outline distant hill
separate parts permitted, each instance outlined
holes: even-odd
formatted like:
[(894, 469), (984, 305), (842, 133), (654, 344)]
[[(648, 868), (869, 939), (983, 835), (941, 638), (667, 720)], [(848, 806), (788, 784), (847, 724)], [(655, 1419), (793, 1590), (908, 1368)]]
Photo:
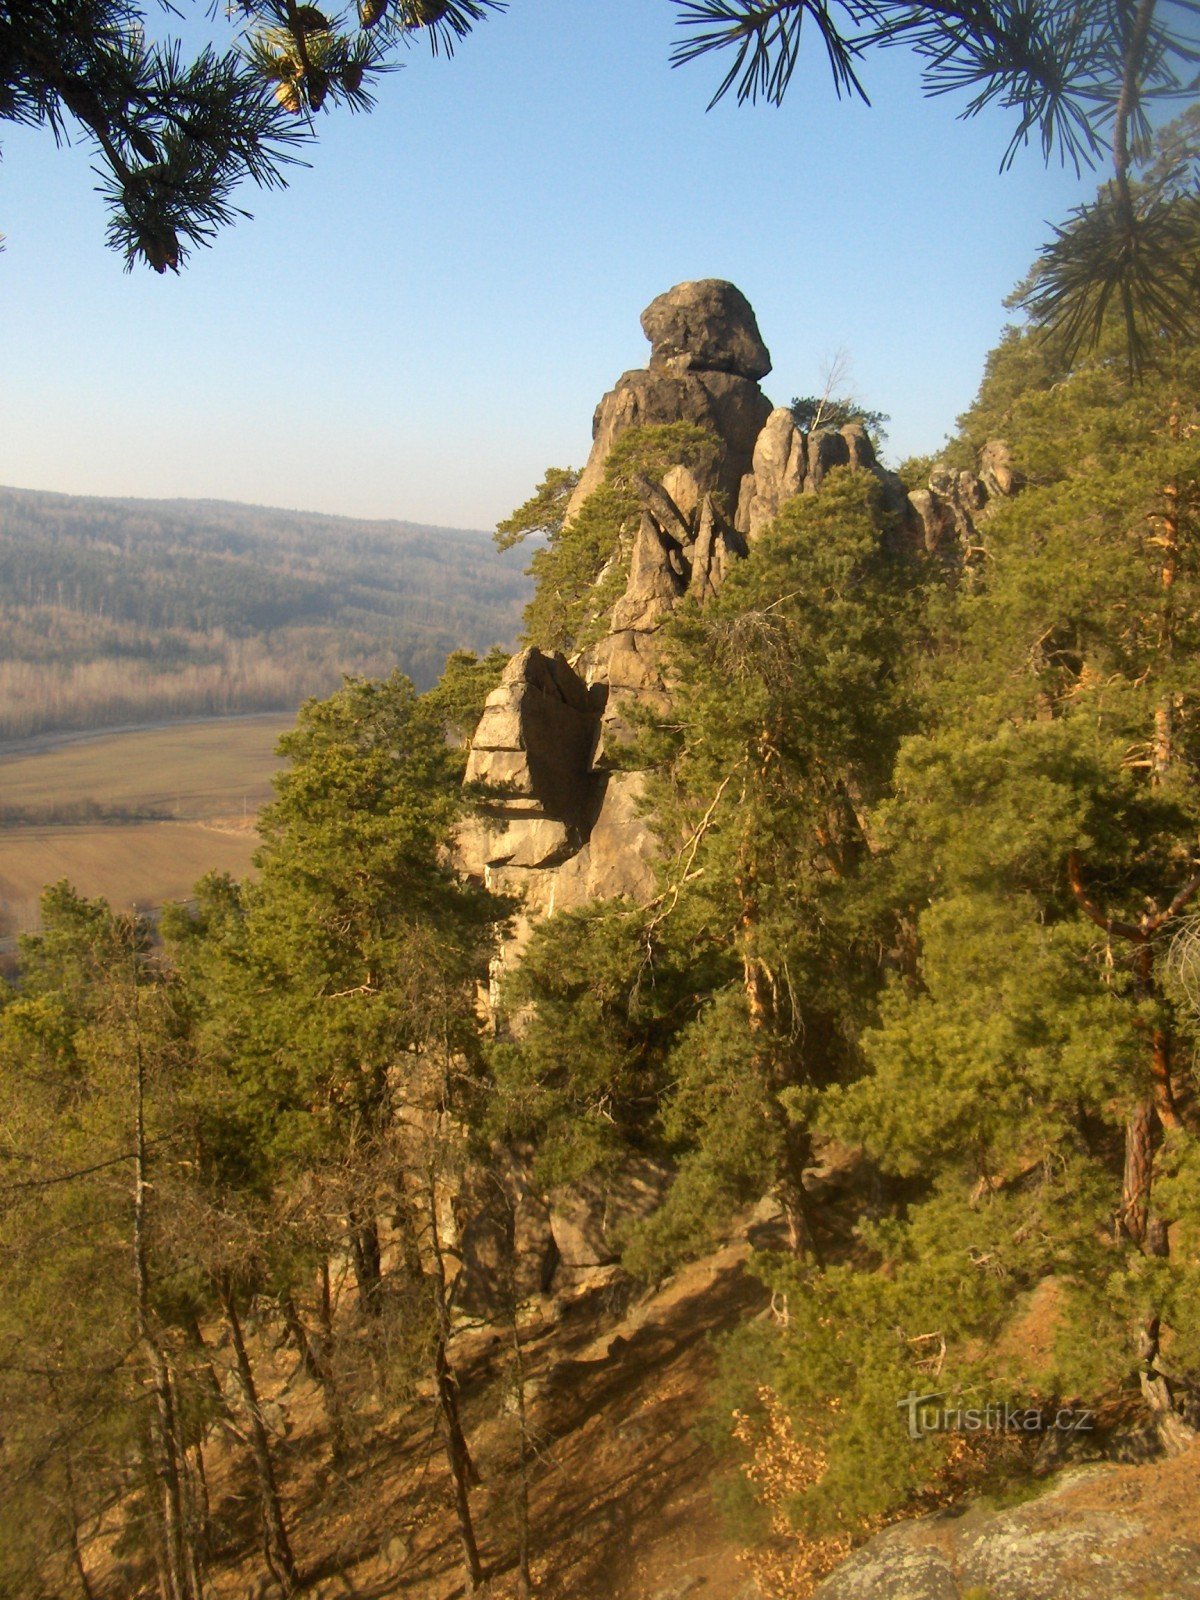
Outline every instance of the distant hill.
[(528, 589), (521, 550), (499, 555), (485, 532), (394, 521), (373, 522), (213, 501), (106, 499), (0, 488), (0, 738), (176, 717), (291, 708), (310, 695), (331, 692), (346, 671), (382, 676), (399, 666), (423, 689), (435, 681), (450, 650), (463, 647), (479, 651), (513, 642)]

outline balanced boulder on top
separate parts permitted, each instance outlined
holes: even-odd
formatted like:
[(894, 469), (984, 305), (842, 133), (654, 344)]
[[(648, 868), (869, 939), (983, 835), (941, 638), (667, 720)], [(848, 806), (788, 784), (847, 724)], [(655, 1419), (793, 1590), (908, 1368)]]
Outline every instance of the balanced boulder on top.
[(752, 307), (739, 289), (726, 280), (708, 279), (681, 283), (655, 298), (642, 314), (641, 326), (652, 347), (651, 370), (726, 372), (757, 381), (771, 371), (771, 358), (760, 334)]

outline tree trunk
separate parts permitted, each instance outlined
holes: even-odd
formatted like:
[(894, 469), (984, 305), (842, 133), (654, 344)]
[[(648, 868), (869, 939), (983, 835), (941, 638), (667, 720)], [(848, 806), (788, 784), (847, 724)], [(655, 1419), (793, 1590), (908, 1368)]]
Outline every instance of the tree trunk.
[(323, 1264), (319, 1314), (322, 1319), (322, 1332), (319, 1344), (315, 1345), (308, 1335), (290, 1291), (281, 1294), (280, 1303), (288, 1329), (296, 1346), (306, 1373), (318, 1386), (330, 1428), (332, 1457), (335, 1463), (343, 1463), (348, 1452), (345, 1423), (332, 1369), (332, 1317), (329, 1302), (328, 1263)]
[(528, 1600), (532, 1592), (530, 1565), (529, 1454), (529, 1439), (524, 1362), (516, 1311), (515, 1286), (510, 1284), (510, 1324), (513, 1353), (514, 1390), (517, 1412), (519, 1436), (519, 1472), (517, 1490), (517, 1600)]
[(158, 1511), (163, 1549), (163, 1569), (166, 1576), (166, 1600), (198, 1600), (190, 1580), (190, 1563), (187, 1558), (185, 1524), (176, 1417), (167, 1364), (155, 1340), (147, 1336), (142, 1341), (147, 1360), (154, 1399), (154, 1409), (150, 1421), (151, 1468), (158, 1492)]
[(743, 988), (746, 998), (749, 1028), (752, 1034), (757, 1034), (768, 1026), (773, 1011), (773, 992), (768, 971), (757, 953), (759, 908), (753, 864), (743, 860), (735, 880), (739, 901), (740, 949), (743, 971)]
[(217, 1279), (217, 1290), (231, 1335), (235, 1356), (238, 1386), (247, 1412), (250, 1437), (259, 1491), (267, 1562), (273, 1574), (289, 1596), (296, 1591), (299, 1582), (284, 1518), (267, 1433), (231, 1284), (226, 1276), (222, 1275)]
[(1160, 1319), (1155, 1313), (1145, 1319), (1139, 1334), (1140, 1385), (1143, 1397), (1151, 1411), (1159, 1439), (1166, 1453), (1171, 1456), (1182, 1454), (1195, 1442), (1197, 1434), (1179, 1414), (1168, 1379), (1159, 1367)]
[(71, 1550), (71, 1559), (78, 1581), (82, 1600), (95, 1600), (95, 1595), (90, 1582), (83, 1560), (79, 1537), (78, 1525), (72, 1523), (70, 1532)]
[(781, 1122), (780, 1133), (785, 1152), (785, 1168), (777, 1187), (777, 1194), (782, 1208), (787, 1229), (789, 1250), (801, 1260), (811, 1259), (819, 1266), (823, 1265), (822, 1255), (815, 1236), (812, 1203), (803, 1185), (803, 1172), (811, 1160), (811, 1139), (808, 1131), (791, 1124), (778, 1098), (777, 1085), (774, 1101), (776, 1115)]
[[(1173, 1129), (1180, 1125), (1172, 1083), (1172, 1037), (1169, 1031), (1152, 1022), (1139, 1023), (1149, 1035), (1151, 1093), (1137, 1105), (1126, 1125), (1123, 1189), (1118, 1221), (1131, 1239), (1145, 1249), (1151, 1223), (1150, 1202), (1158, 1131), (1162, 1128)], [(1084, 884), (1079, 852), (1070, 851), (1067, 860), (1067, 876), (1073, 896), (1085, 915), (1108, 934), (1129, 942), (1135, 949), (1133, 964), (1138, 994), (1148, 1001), (1157, 1000), (1159, 992), (1154, 969), (1153, 938), (1178, 915), (1200, 890), (1200, 876), (1194, 877), (1178, 890), (1164, 909), (1146, 915), (1137, 923), (1109, 916), (1091, 898)]]
[(820, 1264), (820, 1254), (815, 1242), (810, 1205), (801, 1180), (809, 1149), (808, 1131), (792, 1126), (778, 1094), (786, 1086), (775, 1062), (770, 1057), (769, 1029), (776, 1009), (775, 985), (765, 963), (754, 953), (757, 934), (758, 906), (752, 887), (752, 874), (748, 871), (737, 879), (741, 908), (743, 984), (751, 1036), (757, 1040), (756, 1053), (771, 1091), (770, 1113), (782, 1147), (782, 1165), (773, 1189), (783, 1211), (790, 1251), (800, 1259), (812, 1258)]
[(1145, 1246), (1148, 1228), (1157, 1125), (1157, 1116), (1152, 1098), (1139, 1103), (1126, 1123), (1124, 1173), (1120, 1221), (1128, 1237), (1141, 1248)]
[(193, 1577), (194, 1563), (187, 1558), (178, 1430), (169, 1370), (151, 1323), (149, 1266), (146, 1240), (149, 1185), (147, 1174), (147, 1146), (145, 1120), (146, 1070), (138, 1008), (137, 970), (131, 973), (131, 1019), (133, 1027), (135, 1076), (134, 1137), (133, 1254), (136, 1333), (148, 1367), (155, 1401), (149, 1424), (151, 1475), (156, 1483), (161, 1536), (160, 1573), (163, 1600), (202, 1600)]
[(382, 1308), (382, 1280), (381, 1253), (377, 1220), (373, 1217), (363, 1218), (352, 1212), (349, 1218), (351, 1257), (361, 1303), (365, 1311), (376, 1316)]
[(193, 1448), (195, 1478), (197, 1490), (193, 1507), (193, 1521), (190, 1536), (190, 1542), (198, 1564), (197, 1585), (201, 1592), (203, 1588), (201, 1572), (211, 1553), (212, 1541), (211, 1507), (202, 1440), (198, 1438)]
[(1168, 703), (1162, 703), (1155, 709), (1155, 722), (1153, 744), (1152, 773), (1152, 782), (1155, 787), (1161, 786), (1173, 761), (1174, 749), (1173, 707)]
[(195, 1600), (202, 1600), (204, 1590), (203, 1571), (208, 1532), (207, 1484), (202, 1482), (199, 1497), (193, 1475), (191, 1455), (180, 1417), (177, 1376), (167, 1359), (166, 1372), (171, 1396), (172, 1422), (175, 1432), (175, 1450), (178, 1474), (183, 1562), (186, 1592)]
[(469, 1490), (479, 1481), (462, 1428), (458, 1404), (458, 1386), (447, 1356), (449, 1325), (445, 1268), (438, 1229), (438, 1212), (435, 1185), (431, 1174), (427, 1191), (431, 1236), (432, 1282), (436, 1323), (434, 1366), (439, 1422), (446, 1457), (452, 1480), (454, 1500), (468, 1593), (473, 1594), (484, 1580), (471, 1513)]
[(474, 1593), (482, 1582), (483, 1574), (471, 1513), (469, 1491), (478, 1479), (462, 1430), (457, 1401), (457, 1385), (447, 1360), (444, 1342), (439, 1335), (435, 1350), (435, 1370), (439, 1408), (439, 1421), (447, 1461), (451, 1474), (456, 1517), (466, 1576), (468, 1593)]
[(82, 1600), (96, 1600), (85, 1566), (79, 1535), (80, 1516), (73, 1472), (69, 1455), (64, 1457), (64, 1471), (67, 1494), (67, 1514), (69, 1530), (71, 1563), (78, 1579)]
[(1151, 1033), (1151, 1068), (1154, 1090), (1154, 1104), (1159, 1119), (1164, 1129), (1174, 1129), (1180, 1127), (1180, 1120), (1175, 1100), (1172, 1076), (1172, 1036), (1166, 1029), (1154, 1027)]

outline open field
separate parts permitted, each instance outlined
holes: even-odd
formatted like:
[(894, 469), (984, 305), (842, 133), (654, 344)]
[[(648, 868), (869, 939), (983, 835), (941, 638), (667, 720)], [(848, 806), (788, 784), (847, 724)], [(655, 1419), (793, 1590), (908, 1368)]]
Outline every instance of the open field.
[(0, 860), (0, 941), (36, 927), (38, 897), (43, 886), (65, 877), (84, 895), (106, 897), (116, 908), (153, 907), (167, 900), (186, 898), (197, 878), (212, 868), (245, 875), (258, 840), (252, 823), (259, 808), (271, 795), (270, 777), (279, 765), (273, 746), (293, 718), (273, 714), (182, 723), (86, 737), (68, 736), (0, 747)]
[(0, 936), (7, 937), (36, 927), (37, 900), (43, 886), (66, 877), (78, 891), (90, 897), (103, 896), (117, 909), (148, 908), (169, 900), (187, 898), (195, 881), (207, 870), (218, 869), (242, 876), (249, 870), (252, 853), (258, 841), (252, 827), (226, 829), (195, 822), (151, 822), (141, 823), (9, 828), (0, 831)]
[(294, 723), (294, 716), (275, 713), (254, 716), (203, 720), (85, 737), (71, 736), (0, 745), (0, 821), (44, 823), (120, 815), (196, 820), (218, 817), (251, 817), (271, 795), (270, 778), (279, 765), (273, 749), (280, 735)]

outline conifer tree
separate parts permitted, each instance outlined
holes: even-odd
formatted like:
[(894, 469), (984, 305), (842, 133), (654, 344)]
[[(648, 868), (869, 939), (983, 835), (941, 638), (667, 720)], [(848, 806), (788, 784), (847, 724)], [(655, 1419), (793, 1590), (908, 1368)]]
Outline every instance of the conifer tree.
[[(453, 1181), (463, 1123), (479, 1090), (475, 998), (505, 906), (486, 892), (458, 882), (446, 858), (451, 830), (462, 804), (456, 752), (447, 743), (439, 712), (398, 673), (384, 683), (350, 679), (335, 696), (303, 706), (295, 729), (280, 742), (289, 765), (277, 780), (277, 798), (261, 817), (260, 881), (246, 894), (244, 918), (216, 926), (219, 950), (216, 1045), (243, 1116), (259, 1105), (264, 1172), (276, 1195), (307, 1179), (346, 1217), (341, 1245), (348, 1247), (379, 1384), (395, 1380), (387, 1363), (421, 1362), (432, 1380), (470, 1586), (482, 1578), (469, 1500), (474, 1473), (459, 1414), (457, 1381), (447, 1355), (449, 1281), (442, 1257), (444, 1189)], [(311, 1351), (333, 1423), (338, 1411), (337, 1381), (331, 1371), (333, 1316), (322, 1284), (319, 1332)], [(275, 1288), (287, 1321), (286, 1298), (298, 1292), (285, 1258), (258, 1276), (261, 1288)], [(221, 1297), (232, 1328), (237, 1315), (236, 1295), (227, 1283)], [(302, 1353), (309, 1334), (293, 1315), (291, 1327)], [(398, 1258), (389, 1271), (384, 1245)]]
[(481, 658), (471, 651), (458, 649), (449, 655), (438, 682), (423, 697), (424, 706), (441, 722), (447, 735), (461, 752), (461, 771), (465, 772), (466, 756), (470, 740), (478, 726), (488, 694), (497, 686), (509, 658), (506, 650), (496, 647)]
[(714, 1224), (729, 1204), (774, 1189), (783, 1207), (794, 1252), (820, 1252), (801, 1175), (810, 1158), (815, 1107), (826, 1087), (854, 1069), (856, 1033), (878, 978), (878, 927), (868, 885), (873, 847), (867, 814), (887, 783), (893, 751), (913, 713), (908, 662), (918, 641), (921, 568), (895, 539), (870, 476), (836, 471), (818, 494), (795, 499), (705, 608), (683, 612), (668, 628), (667, 667), (675, 688), (669, 722), (657, 736), (660, 774), (650, 789), (655, 814), (685, 826), (666, 871), (666, 900), (646, 931), (650, 947), (673, 940), (672, 921), (679, 916), (686, 946), (711, 940), (732, 967), (729, 979), (704, 999), (670, 1055), (664, 1124), (688, 1152), (663, 1214), (646, 1235)]
[(64, 882), (42, 896), (42, 932), (23, 940), (19, 990), (0, 1014), (0, 1079), (5, 1137), (0, 1224), (8, 1266), (0, 1326), (0, 1371), (5, 1391), (5, 1535), (0, 1546), (15, 1593), (35, 1587), (47, 1556), (68, 1554), (81, 1590), (88, 1589), (85, 1541), (117, 1500), (136, 1496), (130, 1519), (142, 1551), (154, 1557), (162, 1600), (200, 1600), (202, 1581), (202, 1460), (189, 1355), (177, 1337), (187, 1281), (165, 1262), (177, 1204), (179, 1151), (174, 1134), (187, 1067), (170, 987), (149, 957), (146, 927), (77, 895)]
[(735, 1205), (774, 1189), (784, 1206), (793, 1250), (817, 1249), (801, 1176), (809, 1160), (813, 1109), (824, 1089), (852, 1068), (855, 1032), (879, 980), (875, 910), (861, 883), (872, 854), (865, 816), (885, 784), (895, 746), (912, 713), (904, 658), (918, 636), (920, 568), (894, 541), (874, 481), (866, 475), (833, 473), (819, 496), (797, 498), (704, 607), (682, 607), (664, 629), (664, 660), (673, 699), (666, 721), (649, 720), (632, 762), (652, 772), (646, 809), (660, 827), (665, 863), (660, 891), (647, 906), (601, 905), (553, 921), (535, 934), (509, 988), (508, 1003), (523, 1017), (518, 1039), (499, 1043), (493, 1060), (510, 1127), (540, 1138), (542, 1169), (560, 1179), (615, 1160), (631, 1147), (675, 1154), (681, 1166), (665, 1206), (631, 1247), (628, 1262), (649, 1275), (713, 1238)]
[[(878, 1017), (863, 1017), (860, 1077), (825, 1093), (821, 1126), (861, 1145), (878, 1169), (890, 1213), (858, 1223), (859, 1262), (814, 1271), (779, 1262), (765, 1270), (787, 1322), (730, 1352), (730, 1366), (777, 1393), (825, 1465), (793, 1509), (801, 1526), (828, 1537), (851, 1515), (869, 1521), (915, 1507), (964, 1466), (961, 1435), (908, 1438), (903, 1396), (937, 1391), (952, 1408), (1004, 1399), (1052, 1414), (1064, 1401), (1095, 1417), (1123, 1390), (1141, 1393), (1145, 1424), (1167, 1450), (1188, 1442), (1197, 1417), (1196, 1118), (1189, 1057), (1195, 1021), (1172, 982), (1170, 936), (1200, 889), (1197, 877), (1197, 515), (1200, 510), (1196, 346), (1163, 329), (1140, 387), (1130, 382), (1119, 317), (1110, 318), (1095, 356), (1071, 367), (1049, 352), (1034, 326), (1008, 335), (964, 424), (963, 452), (1002, 429), (1025, 488), (981, 518), (979, 564), (939, 608), (938, 650), (925, 666), (922, 724), (899, 744), (889, 788), (867, 819), (877, 845), (877, 891), (900, 932)], [(975, 1453), (974, 1476), (1027, 1471), (1032, 1452), (995, 1439)], [(1033, 1350), (1019, 1329), (1035, 1304), (1052, 1330), (1051, 1349)], [(1039, 1440), (1043, 1463), (1080, 1441), (1052, 1429)]]
[(397, 49), (420, 37), (447, 54), (499, 0), (362, 0), (354, 12), (324, 10), (292, 0), (242, 0), (232, 10), (244, 27), (240, 40), (222, 53), (210, 44), (188, 61), (177, 41), (155, 42), (146, 11), (133, 0), (89, 0), (67, 8), (31, 0), (8, 0), (0, 10), (0, 119), (48, 129), (60, 140), (71, 130), (81, 135), (96, 154), (110, 216), (108, 240), (131, 264), (140, 259), (159, 272), (178, 268), (192, 246), (205, 243), (240, 214), (233, 195), (245, 181), (268, 187), (282, 184), (297, 147), (312, 136), (314, 114), (337, 105), (353, 111), (370, 108), (372, 82), (393, 65)]
[(579, 476), (568, 469), (550, 468), (534, 495), (497, 526), (496, 540), (502, 550), (533, 534), (546, 540), (534, 553), (527, 570), (536, 587), (524, 613), (524, 642), (546, 649), (573, 651), (593, 641), (603, 628), (606, 611), (619, 597), (628, 575), (628, 561), (641, 510), (638, 489), (639, 479), (658, 480), (674, 465), (702, 470), (715, 456), (716, 442), (709, 432), (688, 423), (627, 428), (617, 441), (606, 460), (604, 477), (567, 522), (566, 507)]

